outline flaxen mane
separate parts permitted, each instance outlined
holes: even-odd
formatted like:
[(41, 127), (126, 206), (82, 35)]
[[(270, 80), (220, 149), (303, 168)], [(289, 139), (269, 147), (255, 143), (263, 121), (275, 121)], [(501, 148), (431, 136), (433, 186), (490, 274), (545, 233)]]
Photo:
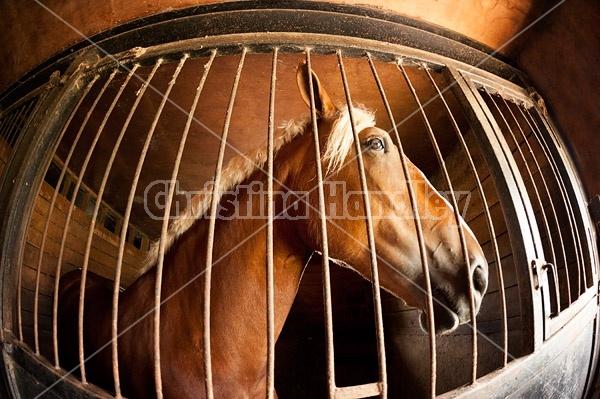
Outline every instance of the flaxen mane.
[[(323, 160), (327, 168), (327, 174), (334, 173), (339, 170), (352, 147), (354, 139), (351, 128), (351, 122), (348, 107), (344, 107), (334, 115), (335, 121), (323, 151)], [(232, 158), (222, 172), (218, 198), (220, 198), (221, 194), (234, 188), (245, 180), (257, 169), (262, 169), (267, 160), (266, 144), (247, 155), (242, 155)], [(179, 236), (183, 234), (200, 218), (209, 210), (212, 186), (208, 184), (203, 192), (192, 197), (190, 205), (170, 225), (165, 238), (165, 254)], [(299, 120), (291, 120), (282, 126), (283, 133), (275, 138), (274, 151), (276, 152), (284, 145), (305, 131), (310, 129), (311, 117), (308, 115)], [(357, 133), (368, 127), (375, 127), (374, 112), (361, 106), (352, 108), (354, 121)], [(143, 268), (140, 272), (144, 273), (157, 263), (159, 252), (159, 244), (160, 240), (156, 240), (151, 246)]]

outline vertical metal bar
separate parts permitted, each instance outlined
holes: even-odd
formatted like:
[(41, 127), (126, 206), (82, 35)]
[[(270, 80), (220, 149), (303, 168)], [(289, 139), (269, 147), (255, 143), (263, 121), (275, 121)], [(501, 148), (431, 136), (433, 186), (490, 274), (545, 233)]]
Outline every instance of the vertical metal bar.
[(18, 137), (19, 133), (23, 128), (26, 122), (27, 109), (30, 104), (23, 104), (18, 108), (18, 112), (16, 113), (16, 117), (13, 123), (8, 140), (11, 147), (13, 147)]
[(326, 333), (326, 352), (327, 374), (328, 396), (331, 399), (335, 397), (336, 386), (335, 379), (335, 355), (333, 339), (332, 301), (331, 294), (331, 280), (329, 264), (329, 255), (325, 200), (323, 184), (323, 174), (321, 160), (321, 152), (318, 132), (318, 128), (314, 82), (312, 78), (311, 50), (307, 48), (306, 53), (307, 68), (309, 76), (307, 77), (309, 85), (311, 117), (316, 174), (317, 174), (317, 184), (319, 207), (319, 227), (321, 236), (322, 268), (324, 307), (324, 313)]
[[(560, 172), (559, 164), (555, 159), (543, 134), (540, 127), (527, 108), (526, 112), (528, 116), (527, 118), (521, 109), (521, 111), (544, 153), (545, 157), (549, 161), (561, 192), (562, 198), (566, 205), (569, 219), (569, 223), (572, 228), (571, 231), (571, 235), (578, 260), (578, 267), (581, 267), (585, 269), (585, 261), (583, 257), (583, 247), (581, 243), (579, 231), (573, 206), (567, 191), (567, 186), (564, 181)], [(582, 293), (581, 288), (579, 286), (578, 295)]]
[(380, 288), (376, 250), (374, 233), (369, 194), (360, 141), (359, 134), (356, 130), (354, 118), (352, 101), (342, 56), (341, 50), (337, 50), (337, 55), (349, 113), (358, 165), (366, 220), (366, 224), (371, 263), (372, 283), (372, 287), (375, 311), (376, 331), (381, 391), (380, 397), (387, 398), (387, 376), (385, 346)]
[(11, 125), (10, 121), (13, 117), (14, 119), (14, 114), (15, 113), (11, 112), (9, 113), (5, 113), (1, 121), (0, 130), (0, 137), (6, 141), (8, 144), (8, 134)]
[(170, 181), (170, 185), (164, 212), (158, 253), (155, 288), (155, 313), (154, 317), (155, 337), (155, 341), (160, 338), (160, 311), (164, 258), (166, 247), (166, 242), (165, 238), (168, 231), (170, 216), (170, 211), (175, 191), (180, 166), (188, 135), (200, 96), (203, 90), (204, 84), (216, 55), (216, 50), (212, 50), (210, 58), (204, 68), (204, 72), (198, 85), (188, 116), (184, 130), (181, 137)]
[[(523, 239), (512, 242), (512, 254), (517, 264), (529, 265), (531, 260), (539, 258), (538, 251), (541, 247), (537, 224), (532, 222), (533, 209), (517, 166), (499, 126), (487, 104), (467, 72), (457, 70), (451, 66), (447, 66), (442, 72), (452, 83), (450, 87), (465, 112), (470, 124), (474, 129), (474, 135), (491, 172), (491, 177), (500, 195), (499, 198), (508, 230)], [(529, 267), (515, 268), (518, 283), (520, 300), (519, 304), (521, 319), (523, 326), (523, 348), (533, 351), (544, 343), (543, 329), (537, 327), (543, 325), (544, 312), (541, 293), (530, 288), (534, 271)]]
[[(115, 396), (121, 399), (120, 381), (118, 363), (118, 311), (119, 293), (125, 244), (127, 235), (127, 230), (131, 213), (133, 202), (135, 195), (135, 187), (132, 187), (129, 194), (122, 223), (119, 246), (115, 271), (115, 276), (113, 289), (112, 306), (111, 333), (112, 360), (114, 384), (115, 388)], [(163, 63), (160, 58), (155, 64), (148, 77), (144, 80), (142, 85), (136, 94), (136, 98), (122, 127), (120, 134), (122, 134), (126, 131), (139, 104), (159, 67)]]
[(426, 67), (425, 71), (432, 85), (435, 89), (444, 106), (451, 121), (459, 142), (465, 153), (467, 161), (475, 179), (477, 189), (481, 199), (483, 209), (486, 219), (489, 234), (494, 254), (494, 260), (496, 264), (497, 274), (501, 304), (502, 334), (503, 366), (507, 366), (508, 356), (508, 337), (506, 297), (503, 274), (499, 250), (494, 227), (484, 190), (470, 151), (461, 131), (448, 104), (438, 86)]
[[(34, 347), (36, 355), (40, 355), (39, 346), (39, 330), (38, 326), (39, 312), (39, 296), (41, 273), (44, 255), (44, 251), (50, 223), (57, 197), (58, 197), (60, 184), (61, 184), (67, 169), (67, 166), (73, 153), (80, 136), (79, 133), (70, 149), (58, 180), (57, 186), (53, 193), (49, 206), (48, 213), (45, 221), (39, 248), (39, 254), (36, 269), (36, 274), (34, 298)], [(94, 84), (95, 84), (99, 77), (97, 74), (88, 84), (84, 90), (82, 95), (75, 106), (64, 126), (57, 141), (60, 142), (79, 108)], [(58, 279), (57, 275), (54, 279)]]
[[(62, 263), (62, 258), (67, 239), (68, 232), (72, 214), (75, 204), (75, 200), (76, 198), (88, 165), (90, 161), (95, 148), (98, 142), (103, 129), (99, 129), (94, 137), (90, 147), (83, 162), (80, 173), (75, 185), (69, 204), (59, 251), (59, 258), (57, 263)], [(80, 364), (81, 380), (83, 384), (87, 384), (85, 369), (85, 365), (81, 355), (83, 349), (81, 344), (79, 347), (80, 355)], [(111, 74), (108, 80), (112, 82), (113, 79), (118, 71), (117, 67)], [(57, 277), (57, 285), (59, 280)]]
[[(540, 208), (540, 214), (542, 218), (542, 223), (548, 239), (550, 250), (551, 263), (556, 264), (556, 255), (547, 217), (539, 192), (534, 180), (533, 175), (522, 150), (507, 120), (492, 96), (486, 89), (484, 91), (500, 116), (506, 128), (507, 136), (511, 138), (523, 162), (525, 169), (530, 180), (534, 195), (538, 205)], [(557, 297), (557, 312), (560, 313), (560, 301)]]
[[(12, 127), (12, 122), (17, 114), (16, 110), (24, 104), (10, 107), (2, 113), (5, 123), (4, 128), (3, 126), (6, 142), (6, 144), (3, 149), (6, 163), (5, 168), (0, 174), (0, 184), (2, 178), (5, 173), (14, 149), (14, 142), (12, 145), (8, 133)], [(23, 278), (22, 280), (23, 264), (19, 265), (17, 284), (17, 320), (19, 341), (23, 341), (22, 304), (22, 288)], [(34, 106), (33, 115), (39, 109), (40, 105), (50, 93), (50, 88), (48, 87), (39, 93), (29, 100)], [(23, 253), (25, 250), (25, 244), (21, 248), (21, 253), (18, 259), (23, 259)], [(24, 128), (30, 125), (32, 117), (26, 121)], [(4, 338), (4, 332), (3, 328), (0, 328), (0, 338)], [(8, 120), (11, 117), (15, 117)]]
[(17, 115), (21, 110), (17, 108), (15, 108), (11, 114), (10, 116), (9, 114), (8, 120), (6, 124), (6, 128), (3, 133), (5, 140), (9, 146), (10, 147), (12, 147), (11, 140), (11, 136), (17, 121), (18, 117)]
[(267, 146), (267, 171), (268, 175), (267, 196), (267, 212), (268, 216), (267, 227), (267, 241), (266, 245), (267, 263), (267, 344), (268, 348), (267, 361), (267, 399), (273, 399), (275, 392), (275, 342), (274, 283), (274, 252), (273, 237), (274, 233), (273, 228), (274, 216), (273, 201), (274, 157), (274, 113), (277, 72), (278, 48), (274, 48), (272, 63), (270, 93)]
[[(162, 95), (162, 99), (152, 124), (149, 131), (141, 153), (134, 177), (134, 181), (132, 185), (132, 191), (134, 194), (138, 184), (142, 169), (152, 137), (165, 105), (176, 82), (177, 78), (190, 54), (184, 54), (170, 80), (166, 92)], [(160, 364), (160, 290), (157, 296), (155, 290), (154, 325), (154, 374), (157, 398), (160, 399), (163, 397), (162, 388), (162, 378)], [(127, 226), (124, 226), (125, 230), (126, 233)]]
[(0, 117), (0, 139), (1, 137), (4, 141), (6, 139), (4, 133), (5, 130), (7, 125), (7, 117), (3, 115), (1, 119)]
[[(25, 130), (30, 122), (31, 120), (30, 116), (34, 113), (33, 112), (37, 107), (38, 103), (35, 98), (30, 100), (29, 99), (29, 104), (27, 105), (27, 109), (24, 114), (24, 121), (22, 126), (20, 130), (21, 132)], [(13, 148), (16, 143), (16, 138), (13, 143)]]
[[(81, 273), (79, 298), (78, 317), (78, 339), (79, 357), (82, 380), (85, 384), (85, 369), (84, 338), (83, 334), (84, 324), (84, 314), (85, 300), (86, 282), (92, 243), (98, 214), (102, 201), (103, 194), (117, 153), (124, 134), (122, 130), (116, 141), (105, 169), (103, 177), (97, 195), (89, 227)], [(139, 66), (137, 63), (132, 68), (116, 94), (102, 120), (96, 137), (99, 137), (104, 130), (105, 126), (127, 85)], [(83, 178), (84, 172), (83, 170), (79, 178)], [(74, 194), (76, 198), (78, 189)]]
[[(513, 120), (516, 124), (525, 144), (526, 144), (527, 150), (530, 154), (539, 175), (550, 206), (551, 214), (555, 224), (558, 235), (558, 239), (567, 278), (566, 284), (568, 300), (568, 307), (571, 303), (571, 285), (568, 276), (570, 276), (568, 262), (566, 256), (560, 223), (556, 211), (553, 199), (545, 177), (541, 167), (525, 133), (515, 114), (505, 99), (501, 97)], [(561, 309), (560, 298), (557, 296), (557, 308), (559, 314)], [(544, 209), (543, 203), (540, 203), (540, 208)], [(558, 277), (557, 273), (554, 272), (556, 280)], [(558, 267), (558, 261), (554, 264)], [(559, 288), (557, 285), (556, 287), (557, 291)], [(522, 108), (517, 105), (520, 110)], [(531, 184), (535, 184), (533, 180)], [(533, 129), (531, 131), (533, 134)]]
[(16, 108), (15, 108), (10, 117), (10, 120), (4, 133), (6, 142), (8, 143), (9, 147), (13, 148), (12, 139), (14, 133), (17, 129), (16, 130), (17, 123), (19, 119), (19, 114), (22, 113), (22, 108), (18, 107)]
[(433, 300), (428, 261), (426, 253), (426, 249), (415, 192), (410, 176), (404, 150), (393, 114), (382, 84), (373, 61), (371, 55), (367, 53), (368, 58), (371, 69), (392, 126), (398, 147), (401, 160), (402, 168), (406, 181), (408, 193), (412, 211), (414, 217), (416, 233), (419, 247), (426, 293), (426, 302), (429, 334), (430, 364), (430, 398), (436, 397), (436, 373), (437, 367), (436, 346), (435, 327), (433, 313)]
[(213, 399), (214, 395), (213, 388), (210, 340), (210, 298), (211, 290), (213, 249), (214, 245), (214, 238), (216, 223), (216, 216), (220, 194), (220, 186), (225, 150), (234, 103), (244, 62), (248, 49), (244, 46), (237, 69), (234, 81), (226, 114), (215, 170), (214, 181), (211, 193), (211, 201), (206, 253), (204, 294), (203, 313), (203, 346), (206, 392), (207, 399)]
[(28, 116), (31, 109), (34, 103), (35, 102), (31, 101), (27, 104), (23, 104), (18, 116), (17, 120), (15, 124), (15, 129), (13, 130), (12, 137), (9, 138), (9, 143), (11, 147), (15, 147), (14, 146), (19, 136), (20, 132), (22, 132), (26, 126), (28, 122)]
[[(57, 331), (58, 313), (58, 304), (59, 284), (61, 273), (65, 244), (68, 231), (68, 227), (73, 209), (74, 200), (78, 191), (75, 191), (71, 200), (65, 219), (65, 224), (63, 228), (63, 232), (59, 249), (56, 267), (53, 302), (53, 343), (55, 359), (55, 367), (59, 369), (58, 346), (58, 335)], [(116, 68), (109, 77), (101, 89), (85, 117), (72, 145), (68, 156), (69, 160), (74, 151), (75, 147), (83, 132), (100, 99), (103, 95), (116, 74)], [(60, 175), (64, 177), (68, 167), (66, 160)], [(57, 185), (55, 196), (57, 195), (61, 185)]]
[(440, 150), (438, 143), (418, 95), (403, 65), (399, 63), (399, 68), (405, 80), (418, 107), (436, 156), (439, 165), (450, 193), (451, 204), (453, 208), (464, 261), (467, 266), (467, 276), (469, 291), (469, 301), (471, 317), (472, 331), (472, 358), (471, 383), (474, 383), (477, 378), (477, 357), (478, 353), (477, 340), (477, 330), (476, 315), (473, 291), (474, 290), (470, 270), (470, 262), (464, 231), (461, 225), (461, 218), (453, 189), (453, 186), (448, 173), (443, 156)]

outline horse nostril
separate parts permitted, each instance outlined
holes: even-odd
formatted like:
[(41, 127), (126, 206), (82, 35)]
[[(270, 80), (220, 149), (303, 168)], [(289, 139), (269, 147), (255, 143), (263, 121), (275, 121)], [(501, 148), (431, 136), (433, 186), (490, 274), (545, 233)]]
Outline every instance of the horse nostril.
[(474, 270), (472, 276), (472, 281), (474, 290), (478, 292), (482, 295), (484, 294), (487, 288), (487, 275), (484, 270), (482, 266), (477, 266)]

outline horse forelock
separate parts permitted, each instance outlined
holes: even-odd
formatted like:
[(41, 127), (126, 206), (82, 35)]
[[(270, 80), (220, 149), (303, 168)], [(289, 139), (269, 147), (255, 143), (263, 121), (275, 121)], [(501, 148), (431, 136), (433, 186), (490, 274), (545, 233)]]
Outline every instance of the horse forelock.
[[(332, 128), (323, 151), (323, 160), (326, 164), (328, 173), (333, 173), (339, 170), (353, 145), (353, 138), (351, 122), (348, 107), (344, 107), (333, 116), (334, 120)], [(255, 171), (263, 168), (267, 160), (267, 147), (265, 144), (247, 155), (240, 155), (231, 159), (222, 171), (217, 198), (219, 201), (222, 193), (233, 189), (244, 181)], [(210, 208), (212, 185), (205, 185), (204, 191), (191, 197), (191, 202), (171, 223), (164, 238), (164, 251), (165, 255), (178, 238), (191, 228), (198, 219), (203, 217)], [(278, 151), (281, 147), (306, 131), (312, 118), (308, 115), (302, 118), (288, 121), (279, 127), (284, 132), (275, 138), (274, 147), (274, 152)], [(362, 106), (352, 107), (356, 132), (359, 132), (365, 128), (375, 126), (374, 113)], [(142, 274), (157, 264), (160, 247), (160, 239), (152, 243), (143, 266), (140, 271)]]
[(352, 131), (352, 118), (353, 119), (355, 129), (357, 133), (366, 128), (375, 126), (375, 117), (374, 112), (361, 105), (352, 107), (352, 117), (351, 120), (349, 107), (344, 107), (338, 111), (326, 144), (323, 153), (323, 160), (327, 166), (327, 174), (338, 172), (343, 167), (344, 161), (348, 155), (354, 143), (354, 136)]

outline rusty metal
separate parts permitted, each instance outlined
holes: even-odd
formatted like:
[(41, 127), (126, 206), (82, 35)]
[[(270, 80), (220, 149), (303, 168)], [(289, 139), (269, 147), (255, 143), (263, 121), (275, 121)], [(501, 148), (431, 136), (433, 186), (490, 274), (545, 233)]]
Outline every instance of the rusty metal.
[[(500, 129), (474, 83), (470, 74), (449, 67), (443, 72), (451, 83), (452, 91), (463, 106), (480, 148), (485, 158), (502, 205), (506, 224), (509, 231), (521, 239), (512, 242), (511, 249), (515, 264), (529, 264), (530, 260), (538, 257), (538, 250), (541, 246), (537, 232), (537, 226), (532, 223), (532, 211), (531, 206), (527, 200), (526, 191), (508, 147), (500, 133)], [(520, 298), (520, 309), (524, 342), (523, 347), (526, 352), (532, 352), (543, 344), (543, 332), (538, 326), (543, 325), (543, 306), (541, 298), (538, 294), (529, 289), (519, 290)], [(527, 268), (515, 268), (517, 280), (519, 287), (530, 287), (532, 276)]]
[[(75, 201), (94, 150), (103, 132), (103, 125), (101, 124), (94, 137), (84, 160), (74, 188), (72, 196), (69, 202), (69, 206), (63, 232), (59, 253), (59, 259), (57, 262), (57, 268), (62, 260), (62, 255), (65, 247), (72, 214), (75, 207)], [(87, 384), (84, 353), (82, 334), (82, 325), (81, 321), (78, 325), (78, 346), (80, 367), (81, 381), (83, 384)], [(119, 69), (115, 69), (107, 80), (112, 81)], [(81, 302), (84, 289), (80, 293), (80, 302)], [(85, 281), (83, 277), (81, 281)], [(82, 288), (86, 288), (84, 284)]]
[(274, 158), (274, 117), (277, 74), (278, 48), (274, 48), (273, 53), (270, 88), (268, 127), (267, 136), (267, 213), (268, 217), (267, 224), (267, 241), (266, 245), (267, 263), (267, 345), (268, 349), (267, 360), (267, 399), (273, 399), (275, 395), (275, 327), (274, 300), (274, 250), (273, 237), (274, 233), (273, 228), (274, 217), (273, 200)]
[[(542, 226), (546, 234), (546, 236), (550, 244), (551, 254), (550, 252), (551, 259), (551, 263), (556, 263), (556, 257), (555, 248), (546, 212), (543, 208), (543, 203), (538, 188), (535, 183), (532, 171), (518, 142), (506, 118), (491, 94), (486, 90), (484, 91), (500, 116), (505, 128), (501, 130), (505, 133), (505, 137), (510, 138), (515, 145), (515, 149), (518, 153), (522, 161), (522, 165), (525, 167), (536, 202), (533, 202), (534, 206), (539, 209), (540, 214), (542, 218)], [(558, 311), (560, 314), (560, 303), (557, 304)]]
[[(115, 269), (115, 274), (113, 290), (112, 303), (111, 332), (112, 365), (116, 396), (121, 397), (119, 370), (118, 361), (118, 312), (120, 285), (127, 229), (129, 224), (130, 217), (135, 195), (135, 189), (136, 183), (130, 190), (124, 213)], [(137, 96), (122, 127), (120, 134), (122, 134), (126, 131), (139, 104), (162, 62), (159, 58), (155, 64), (147, 78), (143, 81), (142, 85), (138, 91)]]
[[(70, 149), (65, 161), (59, 177), (56, 189), (54, 191), (49, 205), (48, 214), (45, 221), (40, 244), (40, 250), (37, 264), (34, 299), (34, 349), (36, 354), (40, 355), (39, 346), (39, 331), (38, 324), (40, 280), (45, 246), (51, 219), (57, 198), (59, 193), (59, 189), (66, 173), (68, 165), (73, 154), (74, 150), (83, 130), (82, 128), (76, 137), (73, 145)], [(60, 134), (59, 142), (63, 137), (73, 118), (76, 112), (87, 95), (98, 79), (97, 74), (89, 83), (84, 90), (82, 95), (65, 124)]]
[[(95, 206), (93, 211), (86, 244), (81, 274), (79, 297), (78, 322), (78, 342), (80, 367), (83, 384), (86, 382), (86, 378), (84, 365), (85, 361), (83, 328), (84, 330), (84, 312), (85, 302), (86, 282), (92, 243), (98, 214), (100, 207), (102, 198), (111, 169), (122, 139), (124, 132), (121, 133), (112, 149), (111, 156), (105, 169), (103, 178), (98, 191)], [(132, 68), (113, 99), (98, 129), (97, 137), (99, 137), (104, 129), (108, 120), (130, 80), (135, 73), (137, 65)], [(82, 168), (80, 179), (84, 177), (85, 168)], [(94, 148), (93, 145), (87, 156), (91, 155)], [(78, 193), (78, 188), (74, 193), (74, 199)]]
[[(543, 171), (527, 138), (522, 126), (513, 111), (510, 107), (505, 98), (501, 98), (517, 126), (519, 131), (534, 164), (543, 187), (546, 194), (546, 198), (550, 206), (551, 215), (554, 221), (556, 228), (556, 232), (558, 235), (558, 246), (562, 254), (562, 258), (565, 270), (567, 276), (566, 280), (567, 296), (568, 301), (567, 306), (571, 305), (571, 284), (568, 277), (570, 273), (565, 251), (565, 245), (561, 230), (561, 225), (556, 211), (554, 202)], [(558, 278), (557, 271), (554, 267), (557, 260), (550, 263), (552, 267), (557, 295), (557, 314), (560, 314), (561, 306), (558, 284)], [(539, 203), (540, 211), (545, 214), (545, 208), (543, 203)], [(548, 238), (553, 251), (555, 247), (552, 243), (550, 235)], [(511, 131), (516, 146), (519, 147), (518, 142)], [(535, 182), (532, 174), (531, 179), (531, 184), (535, 187)], [(523, 156), (523, 162), (527, 162)], [(522, 108), (517, 105), (520, 110)]]
[[(62, 263), (69, 225), (74, 207), (74, 202), (86, 168), (87, 162), (85, 162), (81, 169), (81, 174), (71, 199), (70, 198), (69, 207), (67, 212), (57, 259), (55, 275), (53, 306), (53, 341), (55, 357), (55, 367), (59, 368), (57, 323), (58, 321), (58, 306), (59, 284), (59, 276), (61, 276)], [(99, 101), (114, 78), (117, 72), (116, 68), (108, 78), (94, 101), (83, 122), (77, 135), (80, 136), (87, 125), (88, 122)], [(93, 147), (97, 141), (98, 137), (95, 137), (92, 146)], [(90, 152), (86, 159), (89, 163)], [(64, 165), (65, 172), (68, 165)], [(82, 376), (84, 376), (84, 372), (82, 369)], [(73, 145), (72, 150), (75, 150)]]
[[(159, 119), (173, 87), (182, 68), (189, 56), (188, 54), (184, 54), (170, 80), (157, 111), (154, 119), (149, 131), (141, 153), (132, 186), (132, 191), (136, 188), (147, 153), (152, 138)], [(160, 362), (160, 285), (157, 278), (155, 289), (154, 324), (154, 374), (157, 398), (159, 399), (163, 398)]]
[[(553, 175), (557, 182), (569, 221), (571, 237), (578, 261), (578, 268), (585, 268), (585, 261), (583, 257), (583, 249), (580, 237), (579, 229), (572, 202), (567, 190), (567, 186), (561, 174), (557, 161), (551, 151), (538, 123), (527, 108), (524, 112), (519, 106), (519, 109), (532, 132), (545, 157), (549, 161)], [(581, 290), (578, 290), (578, 295), (581, 295)]]
[(424, 123), (431, 143), (434, 149), (438, 163), (443, 174), (445, 182), (449, 191), (460, 241), (463, 258), (468, 270), (467, 275), (469, 290), (469, 301), (472, 330), (472, 358), (471, 383), (474, 383), (477, 378), (477, 332), (476, 315), (473, 292), (474, 290), (470, 270), (470, 263), (464, 231), (461, 225), (461, 217), (458, 209), (458, 205), (454, 193), (453, 186), (446, 167), (445, 162), (428, 118), (416, 91), (403, 65), (399, 61), (398, 66), (417, 105)]
[(337, 50), (337, 55), (347, 104), (354, 138), (354, 146), (356, 153), (356, 160), (358, 165), (364, 208), (369, 251), (370, 251), (372, 286), (372, 290), (374, 305), (376, 329), (376, 334), (379, 368), (379, 378), (381, 386), (380, 398), (387, 398), (387, 371), (381, 299), (378, 267), (374, 233), (369, 194), (369, 192), (362, 154), (362, 150), (359, 137), (359, 133), (356, 129), (353, 113), (353, 104), (346, 74), (341, 50)]
[(207, 241), (206, 258), (204, 275), (205, 277), (203, 311), (203, 348), (206, 388), (206, 393), (207, 399), (211, 399), (214, 397), (212, 377), (212, 369), (210, 339), (210, 303), (211, 281), (213, 261), (213, 253), (214, 238), (218, 200), (220, 193), (220, 184), (225, 151), (233, 107), (244, 62), (248, 50), (245, 46), (242, 51), (231, 92), (223, 129), (215, 170), (211, 195)]
[(393, 130), (400, 156), (403, 174), (406, 178), (406, 182), (413, 215), (414, 219), (424, 277), (424, 282), (426, 293), (427, 318), (428, 322), (430, 361), (430, 388), (429, 397), (435, 397), (436, 393), (436, 377), (437, 365), (435, 327), (433, 312), (433, 299), (429, 268), (420, 216), (418, 210), (416, 195), (411, 181), (405, 154), (401, 139), (397, 129), (397, 124), (394, 117), (388, 100), (371, 55), (367, 53), (370, 66)]
[(319, 207), (319, 226), (321, 237), (322, 269), (323, 287), (324, 312), (326, 335), (327, 389), (328, 387), (328, 397), (332, 399), (335, 395), (336, 386), (335, 379), (335, 355), (333, 339), (332, 301), (331, 294), (331, 282), (329, 260), (329, 247), (327, 235), (327, 226), (323, 184), (323, 174), (321, 162), (321, 154), (318, 129), (316, 104), (314, 83), (311, 75), (312, 71), (311, 52), (308, 48), (305, 52), (308, 71), (309, 74), (308, 79), (310, 98), (310, 106), (312, 133), (314, 146), (315, 162)]
[(431, 74), (428, 68), (424, 68), (430, 82), (435, 89), (438, 96), (443, 103), (446, 110), (447, 114), (450, 119), (457, 138), (465, 154), (481, 200), (484, 214), (485, 214), (488, 231), (493, 250), (497, 273), (499, 294), (500, 292), (501, 306), (502, 338), (503, 366), (506, 367), (508, 360), (508, 334), (506, 297), (503, 274), (499, 249), (494, 226), (484, 190), (468, 146), (452, 112), (447, 102)]

